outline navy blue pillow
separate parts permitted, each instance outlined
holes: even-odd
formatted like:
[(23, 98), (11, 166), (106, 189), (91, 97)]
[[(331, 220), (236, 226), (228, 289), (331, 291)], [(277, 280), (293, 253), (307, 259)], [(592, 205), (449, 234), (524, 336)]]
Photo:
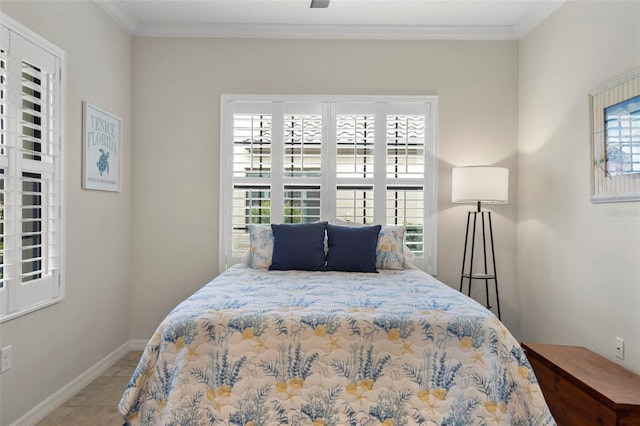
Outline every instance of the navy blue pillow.
[(311, 224), (271, 224), (274, 241), (272, 261), (269, 270), (298, 270), (321, 271), (325, 271), (325, 260), (324, 241), (326, 224), (322, 223), (315, 223)]
[(328, 244), (327, 263), (326, 269), (330, 271), (363, 272), (370, 272), (377, 273), (376, 264), (376, 252), (378, 237), (381, 227), (381, 225), (357, 227), (345, 227), (341, 226), (327, 225)]

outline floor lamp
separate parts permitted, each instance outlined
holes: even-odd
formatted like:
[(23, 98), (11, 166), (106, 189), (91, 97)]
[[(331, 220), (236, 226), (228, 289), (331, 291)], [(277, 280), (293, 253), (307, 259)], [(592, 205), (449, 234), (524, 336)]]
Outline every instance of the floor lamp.
[[(489, 204), (503, 204), (508, 202), (508, 168), (480, 166), (470, 166), (466, 167), (454, 167), (452, 173), (452, 203), (473, 203), (477, 204), (477, 210), (468, 212), (460, 285), (460, 292), (462, 292), (465, 280), (468, 280), (468, 289), (467, 294), (471, 297), (471, 285), (474, 280), (484, 280), (486, 295), (486, 307), (491, 310), (489, 299), (489, 281), (493, 281), (495, 288), (498, 318), (501, 317), (492, 226), (491, 217), (491, 212), (482, 210), (482, 203)], [(479, 218), (482, 232), (482, 239), (483, 269), (479, 272), (474, 270), (477, 223)], [(487, 250), (487, 224), (490, 249), (489, 257)], [(490, 258), (492, 269), (488, 268), (488, 257)], [(468, 247), (470, 243), (470, 250), (468, 255)]]

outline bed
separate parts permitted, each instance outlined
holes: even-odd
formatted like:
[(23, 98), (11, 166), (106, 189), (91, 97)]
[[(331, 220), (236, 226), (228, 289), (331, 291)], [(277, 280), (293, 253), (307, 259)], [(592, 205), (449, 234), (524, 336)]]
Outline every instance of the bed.
[(517, 341), (494, 315), (478, 303), (417, 269), (380, 269), (378, 273), (327, 271), (288, 271), (257, 269), (239, 263), (221, 274), (176, 307), (159, 326), (147, 346), (117, 408), (127, 424), (134, 425), (390, 425), (555, 425), (530, 365)]

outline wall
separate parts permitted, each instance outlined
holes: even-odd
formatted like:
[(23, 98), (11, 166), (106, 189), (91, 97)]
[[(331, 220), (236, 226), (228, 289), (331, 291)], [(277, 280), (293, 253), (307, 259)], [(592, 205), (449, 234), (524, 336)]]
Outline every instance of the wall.
[[(521, 330), (525, 340), (571, 345), (584, 346), (640, 374), (640, 203), (590, 204), (590, 153), (588, 92), (607, 80), (640, 65), (640, 3), (636, 1), (618, 2), (596, 2), (568, 2), (520, 42), (519, 109), (520, 113), (518, 183), (518, 283), (520, 288)], [(616, 360), (614, 352), (615, 336), (625, 338), (626, 354), (624, 361)]]
[[(438, 278), (454, 287), (459, 285), (467, 210), (473, 206), (451, 205), (451, 165), (497, 164), (511, 168), (511, 203), (494, 207), (498, 266), (501, 279), (501, 308), (505, 323), (517, 336), (519, 311), (515, 275), (517, 107), (517, 42), (419, 41), (356, 41), (135, 38), (133, 44), (133, 71), (134, 147), (133, 190), (131, 335), (133, 339), (148, 339), (162, 319), (177, 303), (218, 274), (219, 118), (220, 93), (274, 94), (439, 95), (439, 177)], [(478, 300), (484, 300), (483, 292), (477, 291)]]
[[(13, 368), (0, 376), (0, 425), (9, 425), (129, 340), (129, 299), (131, 192), (131, 38), (93, 2), (60, 2), (12, 1), (2, 0), (0, 10), (66, 51), (67, 58), (66, 163), (66, 299), (60, 303), (0, 325), (0, 345), (13, 345)], [(84, 99), (122, 118), (123, 158), (122, 191), (118, 193), (81, 190), (82, 116), (81, 104)]]

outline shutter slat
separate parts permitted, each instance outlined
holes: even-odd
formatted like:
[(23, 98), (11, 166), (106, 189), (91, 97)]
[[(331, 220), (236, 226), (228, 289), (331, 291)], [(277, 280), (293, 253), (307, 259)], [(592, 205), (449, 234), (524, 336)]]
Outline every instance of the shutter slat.
[(284, 176), (291, 177), (318, 177), (321, 175), (322, 116), (318, 115), (286, 115), (284, 119)]
[(232, 225), (233, 229), (232, 238), (232, 250), (234, 256), (242, 256), (245, 251), (249, 248), (249, 243), (248, 224), (267, 224), (271, 222), (270, 213), (271, 193), (269, 187), (256, 187), (254, 188), (243, 186), (241, 187), (234, 187), (232, 205)]
[(386, 209), (387, 225), (393, 225), (402, 224), (406, 226), (405, 243), (416, 257), (424, 257), (424, 191), (423, 187), (412, 187), (393, 186), (387, 187), (386, 202)]
[(284, 223), (312, 223), (320, 220), (320, 208), (321, 202), (320, 193), (320, 186), (306, 188), (293, 186), (285, 186), (284, 191)]
[(233, 140), (234, 146), (233, 165), (234, 177), (271, 177), (271, 115), (263, 114), (235, 114), (234, 119)]
[[(27, 93), (23, 92), (22, 99), (24, 101), (34, 106), (38, 106), (42, 103), (42, 99), (41, 98), (37, 98)], [(34, 108), (27, 108), (27, 110), (31, 111), (35, 111)]]
[(425, 157), (425, 117), (421, 115), (387, 115), (387, 121), (386, 136), (387, 178), (394, 179), (420, 179), (424, 178)]
[(355, 115), (340, 114), (336, 116), (337, 172), (337, 178), (350, 178), (354, 177), (363, 178), (369, 178), (373, 176), (374, 170), (375, 117), (372, 115)]
[(357, 223), (372, 224), (374, 216), (374, 192), (372, 186), (363, 186), (359, 187), (345, 186), (338, 186), (336, 190), (336, 217), (343, 220)]

